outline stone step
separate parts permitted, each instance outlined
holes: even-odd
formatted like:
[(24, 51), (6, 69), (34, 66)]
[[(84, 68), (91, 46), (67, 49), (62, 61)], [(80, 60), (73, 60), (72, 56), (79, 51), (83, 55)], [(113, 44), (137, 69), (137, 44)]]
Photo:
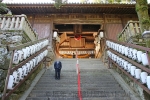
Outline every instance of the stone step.
[[(42, 90), (41, 91), (39, 90), (40, 91), (32, 90), (34, 91), (30, 93), (29, 96), (30, 97), (78, 97), (78, 93), (77, 89), (76, 91), (74, 90), (70, 91), (69, 89), (69, 91), (65, 90), (67, 91), (63, 90), (59, 91), (55, 90), (52, 91), (51, 89), (51, 91), (45, 90), (46, 91)], [(119, 92), (119, 90), (117, 91), (109, 90), (111, 91), (104, 91), (100, 90), (102, 91), (82, 91), (82, 97), (84, 98), (99, 97), (123, 97), (128, 96), (125, 92), (120, 90)]]
[[(69, 80), (67, 81), (67, 80), (63, 80), (60, 78), (60, 80), (58, 80), (56, 79), (56, 81), (52, 81), (52, 80), (51, 81), (48, 80), (47, 81), (44, 80), (44, 81), (41, 80), (37, 84), (64, 84), (65, 83), (65, 84), (77, 84), (77, 79), (76, 80)], [(60, 82), (56, 82), (56, 81), (60, 81)], [(61, 82), (60, 80), (62, 80)], [(85, 81), (84, 83), (86, 83)]]
[[(72, 90), (74, 89), (70, 90), (72, 89), (65, 90), (61, 89), (63, 90), (60, 89), (60, 91), (56, 90), (48, 89), (50, 90), (43, 90), (45, 89), (37, 90), (33, 89), (31, 93), (52, 93), (57, 92), (70, 93), (76, 93), (77, 91), (77, 87), (76, 89)], [(106, 93), (104, 94), (108, 93), (112, 93), (110, 94), (115, 93), (125, 93), (124, 90), (117, 89), (119, 90), (113, 89), (108, 90), (110, 89), (106, 90), (100, 90), (96, 91), (98, 90), (93, 91), (95, 90), (91, 90), (85, 91), (87, 90), (81, 90), (81, 92), (85, 92), (92, 93), (97, 92), (102, 93)]]
[[(111, 88), (105, 87), (97, 87), (99, 88), (93, 87), (81, 87), (81, 90), (86, 91), (119, 91), (121, 90), (124, 91), (119, 87), (114, 88), (112, 87), (113, 88), (109, 87)], [(68, 89), (68, 91), (72, 90), (76, 90), (79, 88), (75, 87), (73, 87), (69, 86), (71, 87), (34, 87), (33, 91), (34, 90), (42, 90), (40, 91), (45, 90), (55, 90), (60, 91), (58, 90), (63, 91), (67, 91)]]
[(63, 87), (65, 86), (61, 87), (36, 87), (32, 90), (65, 90), (63, 91), (68, 90), (77, 90), (77, 86), (74, 87), (70, 86), (66, 87), (68, 86)]
[[(116, 84), (118, 84), (118, 83), (114, 81), (115, 82), (107, 81), (82, 81), (81, 79), (80, 84), (84, 84), (82, 85), (86, 84), (90, 84), (88, 85), (93, 84), (99, 84), (101, 86), (108, 85), (112, 85), (112, 86)], [(77, 81), (72, 80), (68, 81), (60, 81), (61, 79), (60, 80), (52, 81), (44, 82), (40, 81), (37, 83), (38, 85), (41, 84), (45, 85), (52, 84), (77, 84)]]
[(126, 97), (103, 97), (95, 98), (97, 97), (87, 98), (82, 98), (82, 100), (131, 100), (128, 96)]
[[(86, 82), (84, 83), (93, 81), (96, 82), (100, 82), (104, 83), (102, 82), (113, 83), (117, 83), (116, 80), (112, 79), (98, 78), (94, 79), (94, 80), (90, 78), (89, 79), (81, 78), (80, 77), (81, 82)], [(77, 78), (65, 78), (61, 76), (60, 75), (61, 80), (60, 78), (59, 82), (67, 81), (70, 82), (75, 81), (73, 82), (77, 82)], [(40, 80), (38, 81), (41, 82), (48, 82), (55, 81), (53, 82), (59, 81), (54, 79), (56, 78), (52, 77), (50, 78), (43, 78)]]
[(37, 87), (46, 87), (44, 88), (53, 87), (77, 87), (77, 83), (75, 84), (48, 84), (43, 86), (42, 84), (34, 86)]
[(29, 97), (25, 100), (80, 100), (76, 97), (72, 98), (73, 97)]
[[(92, 84), (88, 83), (90, 84), (82, 84), (79, 86), (84, 87), (120, 87), (120, 85), (118, 84), (110, 84), (112, 83), (108, 84), (95, 84), (97, 83), (94, 84), (90, 83)], [(38, 84), (37, 83), (35, 87), (49, 87), (53, 86), (51, 87), (56, 86), (77, 86), (77, 83), (71, 84), (58, 84), (60, 83), (56, 84), (55, 83), (53, 84), (44, 84), (44, 85), (39, 83)]]
[[(35, 98), (31, 97), (29, 97), (25, 100), (78, 100), (80, 99), (73, 97), (75, 98), (73, 98), (69, 97), (71, 98), (67, 97), (33, 97)], [(96, 98), (92, 97), (94, 98), (84, 98), (81, 100), (132, 100), (128, 97), (102, 97)]]

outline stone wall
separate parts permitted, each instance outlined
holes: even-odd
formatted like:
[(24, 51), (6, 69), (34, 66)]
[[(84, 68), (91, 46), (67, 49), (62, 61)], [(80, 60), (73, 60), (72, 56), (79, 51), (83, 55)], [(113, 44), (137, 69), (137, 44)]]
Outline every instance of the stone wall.
[(10, 60), (12, 55), (10, 51), (8, 51), (7, 47), (8, 45), (15, 46), (23, 43), (23, 38), (21, 34), (13, 33), (14, 32), (10, 33), (1, 32), (0, 35), (0, 81), (1, 79), (0, 84), (0, 94), (1, 96), (4, 88), (5, 80), (7, 73), (9, 65)]

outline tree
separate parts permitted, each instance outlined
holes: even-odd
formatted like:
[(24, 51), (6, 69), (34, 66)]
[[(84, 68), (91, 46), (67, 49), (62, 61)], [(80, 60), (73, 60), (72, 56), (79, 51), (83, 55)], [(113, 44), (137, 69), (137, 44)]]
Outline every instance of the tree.
[(0, 0), (0, 14), (5, 13), (7, 13), (7, 15), (12, 15), (12, 14), (11, 10), (7, 8), (6, 4), (2, 3), (3, 0)]
[[(147, 0), (136, 0), (136, 10), (138, 17), (141, 30), (141, 34), (145, 31), (150, 29), (150, 20), (148, 12), (148, 5)], [(150, 47), (150, 41), (148, 40), (144, 41), (146, 42), (146, 46), (149, 47)]]
[(148, 11), (148, 7), (147, 0), (136, 0), (136, 10), (138, 17), (140, 25), (141, 30), (142, 34), (145, 30), (149, 30), (150, 26), (150, 21)]

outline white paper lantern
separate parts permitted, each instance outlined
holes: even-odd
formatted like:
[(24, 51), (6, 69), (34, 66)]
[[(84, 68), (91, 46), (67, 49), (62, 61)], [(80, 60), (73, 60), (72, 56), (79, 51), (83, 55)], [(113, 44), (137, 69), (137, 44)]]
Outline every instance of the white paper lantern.
[(122, 51), (122, 45), (119, 45), (119, 53), (123, 52)]
[(107, 42), (106, 41), (108, 48), (110, 48), (110, 45), (108, 39)]
[(124, 69), (127, 70), (128, 69), (128, 65), (127, 67), (128, 63), (127, 61), (124, 61)]
[(125, 60), (123, 59), (121, 59), (121, 67), (124, 68), (124, 64)]
[(31, 46), (29, 46), (30, 50), (30, 55), (34, 54), (33, 53), (33, 47)]
[(113, 48), (114, 51), (116, 47), (116, 43), (114, 43)]
[(125, 56), (128, 56), (128, 52), (129, 48), (127, 47), (125, 47)]
[(19, 61), (22, 61), (24, 58), (24, 52), (21, 50), (19, 50)]
[(141, 69), (135, 69), (135, 77), (136, 79), (140, 79)]
[(34, 60), (31, 60), (29, 61), (30, 65), (30, 69), (33, 69), (33, 64), (34, 66), (33, 61)]
[(117, 64), (119, 64), (120, 57), (118, 55), (117, 60)]
[(34, 44), (34, 50), (36, 54), (37, 51), (37, 44)]
[(117, 51), (118, 46), (117, 42), (115, 46), (115, 51)]
[(36, 48), (38, 52), (40, 50), (40, 46), (38, 42), (36, 45), (38, 47)]
[(112, 50), (113, 44), (113, 42), (110, 41), (110, 47)]
[(129, 58), (132, 58), (132, 54), (133, 50), (132, 48), (129, 48), (128, 55)]
[(22, 66), (23, 73), (23, 77), (26, 76), (27, 76), (27, 68), (26, 67), (27, 65), (26, 64)]
[(7, 88), (8, 89), (12, 90), (14, 85), (14, 79), (13, 75), (10, 75), (9, 78)]
[(18, 79), (17, 71), (14, 71), (12, 75), (13, 75), (14, 81), (14, 83), (18, 83), (18, 82), (17, 79), (18, 81), (17, 77)]
[(26, 63), (26, 74), (28, 74), (30, 70), (29, 67), (30, 69), (30, 64), (28, 63)]
[(33, 69), (35, 66), (35, 62), (36, 64), (35, 58), (32, 59), (33, 65)]
[(135, 71), (136, 67), (135, 66), (131, 66), (131, 70), (130, 73), (133, 77), (135, 75)]
[(150, 76), (147, 76), (147, 81), (146, 79), (147, 82), (146, 83), (149, 90), (150, 88)]
[(23, 72), (22, 68), (18, 68), (17, 73), (18, 71), (18, 80), (19, 82), (22, 78), (23, 80)]
[(125, 46), (122, 46), (122, 48), (121, 52), (124, 56), (125, 52)]
[(141, 77), (141, 81), (144, 85), (147, 81), (148, 72), (147, 74), (147, 72), (141, 72), (140, 79)]
[(144, 66), (149, 65), (147, 55), (148, 54), (144, 53), (141, 55), (142, 61), (142, 63)]
[(29, 47), (26, 47), (27, 53), (27, 57), (29, 57), (31, 52)]
[(32, 54), (36, 53), (35, 52), (35, 47), (36, 46), (32, 45)]
[(130, 63), (128, 63), (128, 68), (127, 72), (131, 72), (131, 68), (132, 64)]
[(26, 48), (23, 48), (22, 50), (24, 55), (23, 56), (24, 59), (28, 58), (27, 57), (27, 52)]
[(132, 53), (133, 53), (132, 59), (135, 60), (137, 59), (137, 50), (135, 49), (134, 48)]
[(142, 62), (142, 57), (141, 56), (143, 52), (141, 51), (137, 51), (137, 60), (139, 63)]
[(14, 54), (13, 58), (13, 62), (14, 64), (18, 64), (19, 62), (19, 52), (15, 51)]
[(116, 63), (117, 57), (117, 55), (114, 55), (114, 60)]

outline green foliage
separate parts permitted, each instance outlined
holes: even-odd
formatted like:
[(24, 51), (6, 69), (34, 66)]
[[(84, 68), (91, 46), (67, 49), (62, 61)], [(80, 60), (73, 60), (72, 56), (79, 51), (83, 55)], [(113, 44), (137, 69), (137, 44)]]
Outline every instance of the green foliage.
[(141, 9), (142, 11), (147, 10), (148, 10), (148, 6), (145, 6), (141, 7)]
[(5, 12), (5, 8), (7, 8), (6, 4), (5, 4), (1, 2), (0, 3), (0, 14), (3, 12)]
[(136, 12), (137, 12), (141, 9), (140, 8), (137, 4), (135, 7)]
[(148, 6), (146, 5), (140, 6), (140, 7), (136, 5), (136, 12), (140, 11), (141, 9), (143, 11), (148, 10)]
[(115, 1), (113, 0), (108, 0), (109, 3), (113, 3)]
[(60, 0), (54, 0), (55, 2), (54, 6), (55, 6), (56, 9), (60, 9), (60, 7), (66, 3), (67, 3), (67, 0), (64, 1)]
[(138, 0), (140, 5), (147, 5), (147, 0)]
[(142, 24), (150, 25), (150, 20), (148, 19), (144, 19), (143, 21), (142, 19)]
[(114, 0), (117, 2), (121, 2), (121, 0)]

